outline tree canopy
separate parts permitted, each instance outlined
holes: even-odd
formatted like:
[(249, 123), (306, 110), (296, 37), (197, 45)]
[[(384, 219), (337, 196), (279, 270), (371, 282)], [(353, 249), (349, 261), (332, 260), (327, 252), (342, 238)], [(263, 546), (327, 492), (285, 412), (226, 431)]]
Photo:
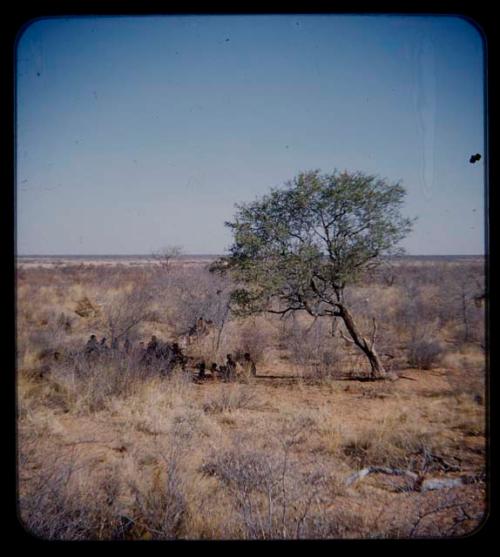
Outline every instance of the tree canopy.
[(233, 294), (233, 302), (238, 312), (245, 313), (265, 310), (283, 314), (291, 311), (304, 310), (314, 316), (339, 315), (339, 303), (343, 303), (343, 292), (346, 285), (356, 282), (363, 272), (379, 264), (383, 256), (401, 253), (396, 246), (411, 231), (412, 220), (403, 216), (400, 212), (406, 192), (400, 183), (392, 183), (373, 175), (335, 171), (330, 174), (321, 174), (319, 170), (301, 173), (281, 189), (274, 189), (267, 195), (251, 203), (237, 205), (237, 211), (234, 221), (225, 223), (233, 232), (234, 242), (230, 249), (230, 255), (221, 262), (229, 268), (241, 286)]

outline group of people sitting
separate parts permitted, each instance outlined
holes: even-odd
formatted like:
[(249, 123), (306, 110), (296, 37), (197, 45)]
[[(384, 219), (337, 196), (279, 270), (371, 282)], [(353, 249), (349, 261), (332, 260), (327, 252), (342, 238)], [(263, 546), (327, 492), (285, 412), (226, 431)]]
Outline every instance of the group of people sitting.
[(107, 345), (107, 341), (106, 337), (101, 337), (103, 338), (98, 342), (96, 335), (92, 334), (86, 344), (84, 353), (88, 355), (91, 354), (96, 354), (107, 351), (111, 348), (116, 350), (118, 347), (118, 340), (114, 339), (111, 344), (111, 347)]
[(109, 347), (105, 337), (98, 341), (96, 335), (92, 334), (86, 344), (84, 352), (87, 356), (94, 355), (104, 354), (110, 351), (122, 351), (133, 357), (141, 363), (149, 365), (156, 361), (161, 361), (173, 365), (178, 364), (184, 369), (187, 362), (187, 358), (183, 353), (177, 342), (171, 344), (158, 341), (157, 337), (153, 335), (147, 345), (142, 341), (135, 346), (133, 346), (128, 337), (124, 339), (121, 347), (118, 339), (114, 338)]
[[(112, 351), (117, 352), (122, 350), (127, 354), (134, 358), (141, 364), (149, 366), (156, 362), (168, 372), (178, 365), (184, 372), (189, 359), (182, 351), (179, 344), (175, 342), (171, 344), (159, 341), (154, 334), (147, 345), (142, 341), (134, 347), (129, 339), (125, 338), (121, 347), (118, 339), (114, 338), (109, 347), (105, 337), (98, 341), (96, 335), (92, 334), (86, 344), (84, 352), (85, 356), (98, 356)], [(240, 360), (236, 361), (231, 354), (227, 354), (225, 363), (220, 365), (213, 361), (208, 369), (204, 360), (196, 364), (197, 380), (216, 379), (221, 379), (226, 382), (234, 381), (238, 376), (247, 380), (251, 377), (256, 376), (256, 365), (247, 351)]]
[(202, 361), (197, 364), (198, 374), (198, 379), (201, 380), (219, 378), (226, 382), (234, 381), (238, 376), (246, 380), (256, 376), (256, 366), (249, 353), (248, 352), (243, 355), (243, 360), (237, 363), (233, 358), (232, 354), (227, 354), (225, 364), (219, 365), (213, 361), (209, 368), (211, 369), (207, 370), (205, 361)]
[(175, 342), (171, 344), (158, 341), (157, 337), (154, 334), (146, 347), (145, 348), (143, 342), (139, 342), (139, 357), (140, 361), (149, 365), (154, 361), (161, 361), (169, 363), (172, 367), (178, 364), (184, 371), (188, 358), (183, 353), (178, 343)]

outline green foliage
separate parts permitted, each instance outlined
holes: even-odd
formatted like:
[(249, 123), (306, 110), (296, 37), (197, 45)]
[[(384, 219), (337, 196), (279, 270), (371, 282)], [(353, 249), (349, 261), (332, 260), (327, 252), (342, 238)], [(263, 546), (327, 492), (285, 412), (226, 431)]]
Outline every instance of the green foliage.
[[(273, 189), (268, 195), (251, 203), (238, 205), (235, 220), (225, 224), (232, 230), (234, 241), (228, 257), (218, 263), (214, 268), (230, 270), (242, 287), (233, 294), (233, 309), (242, 313), (252, 313), (266, 309), (280, 313), (297, 310), (305, 310), (314, 315), (335, 315), (334, 305), (341, 302), (345, 286), (358, 280), (363, 272), (377, 264), (381, 257), (396, 253), (397, 243), (410, 232), (412, 221), (402, 216), (400, 210), (405, 194), (404, 188), (398, 183), (391, 184), (380, 178), (358, 172), (322, 174), (317, 170), (300, 173), (282, 189)], [(279, 301), (278, 308), (270, 308), (271, 301)]]

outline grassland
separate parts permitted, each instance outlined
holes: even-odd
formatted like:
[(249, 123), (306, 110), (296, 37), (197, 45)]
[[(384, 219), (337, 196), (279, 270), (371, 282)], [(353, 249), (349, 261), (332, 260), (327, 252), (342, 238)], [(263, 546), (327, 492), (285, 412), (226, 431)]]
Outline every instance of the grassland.
[[(243, 320), (233, 318), (226, 308), (231, 282), (210, 275), (206, 261), (130, 262), (17, 262), (17, 349), (18, 483), (20, 520), (34, 536), (51, 539), (263, 539), (455, 537), (473, 532), (482, 521), (487, 507), (485, 358), (483, 286), (483, 260), (473, 259), (400, 261), (369, 277), (346, 294), (362, 328), (369, 333), (373, 315), (378, 323), (377, 347), (396, 380), (366, 381), (369, 369), (362, 355), (332, 332), (332, 324), (300, 315), (283, 320), (269, 314)], [(155, 335), (164, 342), (179, 342), (188, 358), (186, 369), (174, 368), (163, 374), (160, 366), (143, 364), (120, 347), (90, 360), (82, 353), (90, 334), (110, 338), (125, 331), (133, 347)], [(228, 382), (196, 379), (196, 364), (201, 361), (221, 363), (228, 352), (239, 356), (248, 350), (256, 362), (257, 376)], [(213, 323), (207, 332), (188, 337), (186, 333), (200, 316)]]

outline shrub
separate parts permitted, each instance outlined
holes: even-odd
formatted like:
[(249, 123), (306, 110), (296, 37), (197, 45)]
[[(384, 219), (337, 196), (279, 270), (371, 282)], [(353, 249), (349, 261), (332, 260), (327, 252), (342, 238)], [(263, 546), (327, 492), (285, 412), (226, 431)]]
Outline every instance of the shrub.
[(269, 343), (269, 332), (264, 329), (261, 324), (260, 328), (256, 323), (246, 323), (241, 329), (239, 333), (239, 338), (238, 349), (236, 355), (237, 358), (242, 357), (244, 353), (250, 353), (253, 361), (257, 363), (261, 362)]
[(420, 340), (415, 340), (408, 345), (408, 364), (414, 367), (428, 370), (439, 361), (440, 357), (442, 356), (443, 350), (439, 342), (422, 339)]
[(305, 378), (317, 380), (321, 380), (337, 376), (340, 361), (344, 355), (344, 351), (338, 338), (332, 336), (331, 330), (325, 321), (317, 320), (307, 325), (295, 318), (281, 331), (281, 345), (288, 350), (291, 362), (300, 368)]
[[(110, 470), (105, 478), (89, 489), (89, 485), (76, 476), (82, 465), (70, 460), (46, 462), (41, 471), (34, 479), (29, 490), (20, 495), (19, 500), (20, 516), (27, 530), (43, 539), (56, 540), (74, 540), (107, 539), (113, 537), (118, 525), (118, 516), (114, 506), (118, 489), (118, 478), (115, 471)], [(85, 473), (89, 474), (90, 468)]]
[(150, 366), (146, 368), (142, 366), (131, 357), (124, 354), (103, 354), (93, 357), (87, 357), (80, 352), (72, 355), (68, 355), (60, 362), (52, 368), (50, 377), (53, 387), (65, 392), (76, 405), (79, 411), (90, 412), (102, 410), (112, 398), (129, 396), (133, 391), (145, 378), (160, 374), (159, 366)]
[(213, 396), (205, 399), (203, 407), (205, 413), (212, 414), (234, 411), (238, 409), (247, 409), (255, 407), (255, 394), (249, 388), (238, 385), (221, 385), (221, 389)]
[(336, 495), (335, 490), (340, 487), (326, 470), (315, 467), (306, 470), (290, 456), (290, 444), (285, 441), (282, 445), (282, 452), (270, 453), (246, 449), (238, 443), (225, 452), (212, 455), (211, 459), (202, 466), (201, 470), (205, 475), (215, 476), (228, 491), (238, 517), (244, 539), (289, 539), (337, 537), (339, 533), (339, 525), (330, 506), (332, 498)]
[(180, 472), (178, 448), (175, 442), (167, 455), (162, 455), (165, 474), (157, 474), (154, 478), (152, 487), (147, 487), (137, 481), (132, 482), (131, 487), (135, 500), (135, 518), (136, 525), (146, 530), (146, 539), (157, 539), (162, 540), (179, 538), (187, 515), (187, 504), (184, 494), (184, 485)]

